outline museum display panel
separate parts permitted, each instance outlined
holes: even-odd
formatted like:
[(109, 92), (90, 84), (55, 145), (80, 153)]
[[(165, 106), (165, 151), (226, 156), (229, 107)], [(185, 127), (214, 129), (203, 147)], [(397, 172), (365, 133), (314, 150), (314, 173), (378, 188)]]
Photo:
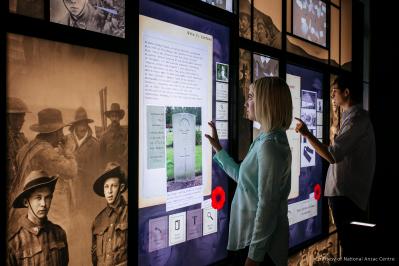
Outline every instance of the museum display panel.
[[(321, 190), (323, 185), (324, 176), (322, 169), (322, 159), (305, 139), (297, 134), (294, 130), (296, 122), (294, 121), (287, 133), (292, 153), (292, 185), (291, 192), (288, 203), (288, 213), (290, 228), (290, 247), (293, 247), (322, 234), (322, 216), (323, 218)], [(322, 142), (323, 136), (323, 74), (318, 72), (295, 65), (287, 64), (287, 70), (286, 81), (290, 88), (293, 102), (293, 117), (300, 117), (305, 123), (314, 136), (316, 136)]]
[[(112, 124), (110, 113), (118, 114), (121, 131), (112, 137), (121, 142), (115, 146), (109, 144), (113, 158), (101, 158), (98, 164), (88, 170), (77, 164), (77, 178), (62, 184), (69, 198), (65, 201), (70, 209), (59, 216), (58, 193), (48, 218), (60, 225), (68, 236), (69, 265), (87, 265), (92, 263), (90, 251), (93, 245), (108, 247), (98, 239), (93, 242), (91, 235), (105, 236), (104, 231), (92, 228), (95, 217), (107, 206), (105, 200), (93, 193), (93, 182), (104, 170), (107, 161), (119, 161), (129, 184), (130, 193), (123, 187), (123, 196), (129, 206), (130, 221), (117, 226), (127, 236), (128, 224), (132, 229), (129, 238), (134, 244), (127, 247), (130, 263), (141, 265), (207, 265), (226, 262), (230, 258), (227, 249), (230, 205), (236, 186), (213, 160), (214, 152), (204, 134), (210, 134), (209, 120), (214, 122), (222, 145), (238, 164), (244, 159), (252, 142), (260, 133), (260, 124), (247, 119), (244, 105), (248, 98), (249, 84), (262, 77), (279, 76), (289, 84), (293, 101), (293, 121), (287, 132), (292, 155), (291, 186), (288, 205), (290, 230), (290, 254), (302, 249), (308, 255), (316, 250), (310, 246), (337, 230), (332, 223), (328, 224), (328, 205), (322, 194), (328, 164), (315, 151), (295, 130), (295, 117), (300, 117), (316, 137), (325, 144), (332, 142), (340, 127), (342, 113), (330, 98), (328, 86), (338, 74), (352, 74), (352, 27), (352, 0), (278, 0), (142, 0), (136, 1), (114, 0), (5, 0), (6, 25), (3, 44), (6, 66), (4, 77), (4, 107), (20, 99), (27, 107), (20, 133), (29, 142), (35, 139), (40, 121), (39, 112), (49, 108), (60, 109), (65, 127), (61, 132), (73, 139), (73, 125), (85, 111), (89, 132), (86, 137), (104, 148), (103, 135)], [(8, 163), (7, 183), (15, 176), (17, 151), (13, 150)], [(13, 185), (4, 186), (8, 212), (11, 208), (11, 201), (17, 191)], [(77, 154), (82, 142), (76, 141), (65, 146)], [(14, 145), (26, 144), (7, 139), (8, 150)], [(7, 112), (7, 136), (15, 137), (9, 131), (10, 120)], [(332, 250), (323, 242), (324, 253)], [(353, 57), (358, 60), (359, 54), (355, 48)], [(60, 147), (67, 143), (60, 141)]]
[[(139, 147), (139, 186), (139, 263), (145, 265), (176, 265), (182, 262), (193, 265), (205, 265), (227, 257), (228, 204), (223, 203), (227, 197), (227, 177), (220, 168), (214, 167), (212, 159), (212, 149), (204, 134), (209, 132), (208, 121), (214, 121), (222, 144), (226, 149), (228, 144), (229, 102), (229, 29), (224, 26), (154, 2), (142, 0), (140, 4), (139, 76), (140, 80), (139, 94), (140, 118)], [(210, 245), (217, 248), (209, 250)]]
[[(32, 171), (39, 170), (58, 178), (54, 190), (46, 219), (59, 226), (67, 237), (64, 242), (60, 241), (60, 248), (67, 243), (69, 258), (69, 265), (90, 265), (92, 261), (92, 251), (100, 257), (104, 250), (100, 245), (105, 239), (95, 228), (101, 213), (107, 209), (108, 196), (104, 197), (104, 187), (99, 186), (100, 193), (93, 187), (110, 162), (119, 166), (124, 176), (124, 189), (120, 189), (121, 197), (115, 197), (114, 201), (120, 199), (120, 205), (127, 216), (118, 218), (116, 234), (120, 242), (113, 244), (114, 250), (118, 250), (120, 260), (127, 260), (127, 224), (128, 142), (128, 61), (127, 55), (16, 34), (7, 34), (7, 102), (8, 127), (7, 149), (8, 153), (7, 196), (7, 231), (8, 239), (15, 237), (18, 227), (25, 223), (28, 209), (16, 205), (18, 197), (23, 196)], [(21, 259), (18, 255), (20, 251), (10, 248), (10, 262)], [(25, 252), (42, 246), (31, 241), (21, 250)], [(32, 264), (37, 263), (37, 257), (31, 256), (24, 259), (25, 263)], [(66, 257), (57, 259), (57, 265), (67, 265)], [(50, 230), (44, 226), (42, 230)], [(41, 245), (45, 245), (45, 239)]]

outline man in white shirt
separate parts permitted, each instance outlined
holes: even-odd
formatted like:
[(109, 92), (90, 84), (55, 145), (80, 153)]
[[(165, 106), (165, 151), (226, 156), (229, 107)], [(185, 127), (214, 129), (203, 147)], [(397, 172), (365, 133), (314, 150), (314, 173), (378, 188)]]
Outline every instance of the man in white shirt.
[(351, 221), (360, 221), (364, 220), (369, 198), (374, 175), (376, 158), (374, 130), (368, 115), (368, 111), (363, 110), (361, 106), (356, 104), (359, 98), (359, 93), (352, 85), (351, 79), (347, 77), (339, 77), (332, 83), (333, 89), (332, 98), (336, 105), (343, 108), (342, 125), (333, 143), (329, 146), (325, 145), (318, 141), (316, 137), (312, 135), (302, 120), (296, 118), (299, 122), (296, 127), (296, 131), (300, 133), (315, 149), (318, 154), (330, 163), (326, 179), (324, 195), (328, 197), (330, 206), (332, 210), (342, 248), (342, 256), (349, 256), (358, 255), (355, 248), (360, 244), (353, 241)]

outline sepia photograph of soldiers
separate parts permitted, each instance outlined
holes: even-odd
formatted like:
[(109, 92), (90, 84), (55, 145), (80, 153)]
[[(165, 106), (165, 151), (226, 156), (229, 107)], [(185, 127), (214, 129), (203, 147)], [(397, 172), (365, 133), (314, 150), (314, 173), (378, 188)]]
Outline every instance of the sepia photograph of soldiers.
[(7, 84), (7, 221), (8, 265), (127, 265), (128, 206), (127, 202), (128, 158), (128, 102), (127, 59), (126, 55), (103, 51), (8, 33), (7, 57), (8, 61)]
[(7, 265), (68, 265), (69, 260), (67, 239), (65, 231), (59, 226), (50, 221), (47, 216), (52, 202), (54, 190), (58, 179), (55, 175), (50, 177), (45, 171), (32, 171), (25, 179), (22, 191), (19, 191), (12, 204), (13, 209), (20, 209), (25, 213), (16, 222), (15, 230), (9, 232)]
[(93, 265), (116, 265), (120, 266), (127, 265), (127, 245), (128, 213), (127, 202), (121, 194), (127, 189), (127, 183), (125, 178), (125, 174), (118, 163), (114, 162), (109, 162), (106, 167), (104, 173), (98, 177), (93, 186), (94, 193), (98, 196), (104, 198), (106, 206), (96, 217), (93, 223), (92, 230), (92, 261)]

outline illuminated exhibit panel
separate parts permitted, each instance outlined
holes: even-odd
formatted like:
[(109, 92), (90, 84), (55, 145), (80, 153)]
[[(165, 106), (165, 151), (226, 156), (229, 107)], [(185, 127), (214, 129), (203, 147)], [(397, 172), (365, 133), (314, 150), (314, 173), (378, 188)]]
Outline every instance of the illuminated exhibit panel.
[[(253, 40), (260, 43), (276, 48), (281, 49), (281, 41), (282, 19), (282, 1), (264, 0), (254, 0), (253, 17)], [(241, 0), (246, 1), (248, 0)]]
[[(92, 250), (96, 255), (101, 254), (102, 246), (92, 246), (92, 243), (100, 242), (103, 235), (92, 234), (93, 226), (106, 208), (108, 200), (93, 190), (93, 185), (109, 162), (114, 162), (120, 165), (123, 171), (128, 171), (128, 124), (130, 113), (128, 102), (128, 55), (116, 53), (75, 45), (10, 33), (7, 37), (7, 106), (26, 106), (27, 111), (19, 133), (10, 135), (8, 139), (9, 155), (14, 153), (12, 162), (22, 171), (20, 176), (26, 177), (32, 168), (59, 175), (49, 210), (47, 219), (67, 233), (69, 265), (92, 265)], [(126, 255), (128, 227), (123, 217), (119, 216), (121, 226), (116, 228), (117, 234), (109, 234), (115, 250), (119, 250), (119, 261), (123, 261)], [(14, 229), (19, 227), (28, 212), (27, 208), (7, 209), (9, 213), (7, 239), (13, 236), (19, 238)], [(16, 197), (24, 180), (16, 177), (16, 172), (8, 171), (7, 182), (9, 188), (6, 193), (9, 204)], [(63, 143), (54, 150), (50, 144), (51, 134), (62, 134)], [(109, 115), (111, 112), (118, 113), (115, 123), (111, 121)], [(49, 262), (43, 265), (67, 265), (67, 262)], [(127, 213), (127, 206), (121, 200), (121, 213)], [(54, 233), (51, 228), (44, 226), (43, 231)], [(110, 133), (119, 135), (118, 139), (110, 138)], [(128, 197), (127, 191), (122, 193), (124, 200)], [(48, 131), (58, 127), (58, 133)], [(14, 252), (9, 252), (10, 258), (14, 258)], [(61, 237), (59, 244), (65, 245)], [(42, 247), (37, 241), (36, 248)], [(28, 260), (20, 264), (30, 264)], [(18, 161), (19, 156), (25, 158)], [(46, 137), (41, 138), (45, 131)], [(32, 240), (39, 241), (39, 237)]]
[[(211, 77), (212, 69), (212, 36), (144, 16), (140, 16), (141, 46), (140, 68), (141, 73), (140, 110), (141, 131), (140, 152), (143, 156), (142, 173), (140, 196), (140, 206), (144, 207), (161, 203), (166, 203), (166, 211), (172, 210), (202, 202), (203, 190), (206, 194), (210, 193), (211, 148), (208, 141), (203, 141), (202, 125), (206, 126), (208, 121), (212, 120), (212, 81)], [(195, 159), (200, 160), (199, 170), (198, 181), (195, 176)], [(179, 193), (175, 193), (176, 188), (180, 188)], [(197, 133), (200, 137), (196, 141)], [(195, 150), (200, 153), (195, 155)]]
[(227, 149), (228, 133), (229, 33), (228, 28), (154, 2), (144, 0), (140, 2), (139, 80), (139, 180), (139, 265), (181, 265), (183, 261), (188, 265), (205, 265), (224, 259), (227, 255), (228, 205), (223, 203), (227, 197), (227, 177), (218, 167), (213, 167), (211, 146), (204, 136), (209, 130), (208, 122), (214, 120), (223, 147)]
[(313, 1), (311, 0), (294, 0), (293, 3), (292, 24), (293, 22), (293, 33), (298, 36), (325, 47), (326, 45), (326, 31), (327, 27), (326, 20), (326, 3), (320, 0)]
[[(296, 121), (293, 121), (287, 133), (292, 151), (292, 174), (298, 177), (297, 179), (293, 178), (291, 193), (289, 198), (288, 215), (290, 227), (290, 247), (296, 246), (321, 234), (322, 232), (322, 210), (321, 189), (323, 177), (322, 174), (322, 159), (307, 141), (295, 132)], [(321, 141), (323, 137), (323, 101), (322, 94), (323, 74), (293, 65), (287, 65), (287, 83), (290, 88), (293, 101), (293, 117), (299, 117), (304, 121), (311, 132)]]

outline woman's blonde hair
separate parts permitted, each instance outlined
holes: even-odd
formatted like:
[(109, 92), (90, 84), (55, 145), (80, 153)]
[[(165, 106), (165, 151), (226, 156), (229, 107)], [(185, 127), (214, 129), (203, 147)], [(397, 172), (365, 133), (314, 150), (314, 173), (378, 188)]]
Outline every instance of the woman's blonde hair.
[(255, 112), (256, 120), (261, 124), (263, 131), (269, 132), (275, 129), (282, 129), (286, 130), (289, 128), (292, 121), (292, 100), (290, 91), (288, 85), (283, 79), (276, 77), (265, 77), (257, 80), (251, 85), (253, 88), (255, 103)]

